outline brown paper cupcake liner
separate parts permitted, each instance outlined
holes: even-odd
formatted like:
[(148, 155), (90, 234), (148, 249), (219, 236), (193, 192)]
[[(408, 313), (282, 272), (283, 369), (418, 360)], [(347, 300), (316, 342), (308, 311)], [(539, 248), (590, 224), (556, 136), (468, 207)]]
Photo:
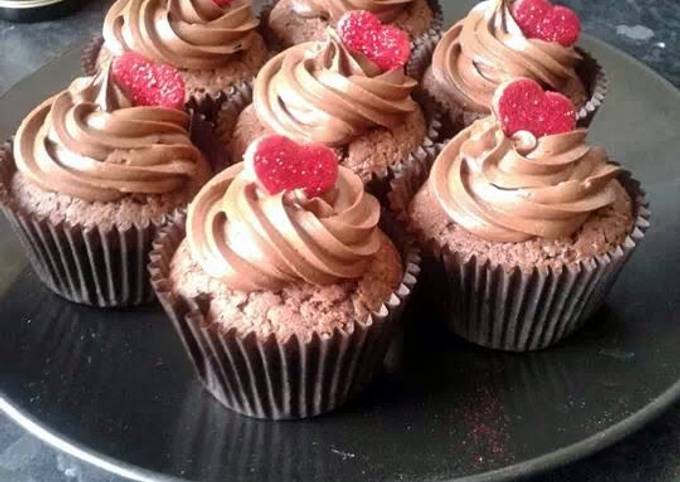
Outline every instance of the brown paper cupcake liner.
[(239, 334), (234, 328), (223, 332), (206, 320), (210, 301), (205, 298), (186, 299), (172, 293), (169, 280), (170, 264), (175, 251), (185, 235), (184, 215), (179, 215), (162, 230), (156, 240), (150, 257), (149, 272), (158, 297), (169, 316), (205, 388), (221, 403), (228, 408), (251, 417), (271, 419), (293, 419), (311, 417), (336, 409), (363, 388), (379, 370), (402, 311), (417, 281), (420, 259), (414, 240), (405, 234), (396, 223), (385, 223), (383, 228), (401, 252), (405, 271), (401, 284), (384, 304), (364, 321), (356, 320), (351, 331), (337, 329), (327, 338), (314, 334), (308, 341), (294, 335), (285, 341), (280, 341), (273, 335), (261, 340), (255, 333)]
[(264, 0), (259, 15), (260, 21), (259, 30), (271, 52), (274, 54), (281, 52), (285, 48), (280, 40), (274, 32), (269, 27), (269, 20), (270, 14), (278, 0)]
[(418, 191), (428, 178), (430, 170), (435, 159), (444, 147), (444, 143), (437, 143), (434, 147), (435, 155), (430, 163), (417, 165), (410, 169), (397, 173), (390, 182), (390, 186), (386, 201), (388, 209), (392, 216), (404, 225), (408, 226), (408, 209), (411, 201)]
[(198, 112), (215, 125), (215, 134), (220, 139), (230, 137), (235, 126), (238, 117), (245, 108), (252, 103), (253, 93), (253, 81), (235, 83), (228, 91), (217, 94), (205, 99), (198, 107)]
[[(203, 95), (200, 99), (193, 97), (187, 102), (187, 108), (195, 119), (199, 126), (198, 128), (209, 133), (204, 139), (204, 146), (200, 146), (215, 162), (215, 173), (219, 172), (233, 163), (224, 140), (231, 132), (241, 111), (252, 102), (252, 80), (232, 85), (229, 90), (216, 93)], [(228, 125), (224, 126), (225, 118), (229, 120)]]
[(226, 94), (220, 93), (213, 95), (205, 95), (198, 97), (193, 96), (186, 102), (185, 109), (189, 114), (191, 119), (190, 128), (190, 137), (193, 144), (197, 146), (209, 163), (215, 175), (230, 165), (230, 160), (226, 148), (220, 140), (216, 131), (215, 118), (215, 113), (219, 107), (221, 100)]
[(55, 224), (48, 219), (27, 212), (12, 198), (10, 186), (16, 169), (10, 144), (6, 143), (0, 150), (0, 207), (23, 246), (34, 270), (42, 282), (55, 293), (73, 302), (100, 307), (122, 307), (139, 305), (151, 302), (154, 298), (146, 270), (147, 259), (154, 237), (165, 220), (160, 220), (144, 226), (132, 226), (126, 229), (113, 228), (106, 230), (95, 227), (85, 227), (62, 222)]
[(98, 35), (92, 37), (85, 45), (82, 51), (80, 59), (82, 70), (86, 76), (91, 76), (95, 75), (98, 69), (97, 62), (98, 57), (104, 42), (104, 38)]
[[(370, 179), (365, 182), (366, 190), (377, 197), (383, 205), (387, 206), (387, 197), (392, 179), (404, 172), (412, 169), (421, 170), (428, 170), (439, 152), (441, 146), (437, 142), (440, 136), (441, 122), (441, 112), (428, 94), (421, 90), (416, 90), (413, 94), (414, 98), (422, 108), (427, 122), (426, 134), (421, 145), (410, 153), (408, 157), (390, 166), (386, 166), (378, 172), (373, 173)], [(205, 105), (203, 114), (208, 118), (212, 118), (216, 125), (215, 130), (217, 137), (223, 139), (229, 137), (241, 112), (252, 103), (252, 96), (253, 88), (251, 82), (243, 82), (232, 87), (229, 92)], [(240, 159), (231, 159), (230, 162), (240, 162)]]
[(413, 40), (412, 45), (412, 54), (406, 67), (406, 74), (413, 78), (420, 81), (431, 62), (433, 53), (442, 36), (443, 16), (443, 12), (441, 6), (437, 0), (428, 0), (428, 4), (433, 13), (433, 20), (432, 24), (428, 30)]
[(608, 91), (609, 81), (605, 71), (599, 62), (587, 51), (579, 47), (576, 48), (583, 59), (576, 67), (577, 74), (583, 82), (589, 96), (588, 100), (581, 108), (577, 114), (578, 125), (582, 127), (588, 127), (591, 123), (597, 112), (603, 103)]
[[(439, 297), (444, 303), (449, 327), (453, 332), (471, 342), (493, 349), (521, 352), (542, 349), (557, 343), (577, 329), (601, 306), (623, 267), (648, 229), (650, 213), (644, 193), (629, 172), (625, 171), (619, 180), (633, 200), (636, 218), (631, 232), (622, 244), (601, 255), (590, 258), (575, 265), (523, 271), (518, 267), (509, 269), (484, 257), (463, 258), (457, 253), (418, 232), (414, 233), (425, 249), (425, 253), (433, 258), (432, 269), (439, 272)], [(394, 181), (390, 195), (391, 209), (402, 220), (406, 221), (408, 204), (427, 176), (405, 176)]]

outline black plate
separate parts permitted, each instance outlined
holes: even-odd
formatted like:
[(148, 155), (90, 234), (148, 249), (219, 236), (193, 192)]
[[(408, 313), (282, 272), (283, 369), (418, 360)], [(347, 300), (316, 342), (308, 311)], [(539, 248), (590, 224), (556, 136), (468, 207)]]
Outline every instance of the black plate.
[[(26, 260), (4, 221), (0, 225), (0, 318), (0, 408), (33, 433), (65, 451), (117, 473), (141, 480), (157, 480), (164, 475), (197, 480), (400, 480), (423, 479), (500, 480), (561, 464), (598, 450), (645, 424), (680, 396), (680, 246), (680, 163), (676, 152), (680, 151), (680, 96), (673, 87), (638, 62), (601, 43), (586, 39), (583, 43), (605, 66), (613, 83), (606, 105), (598, 116), (590, 138), (611, 148), (618, 160), (634, 171), (648, 191), (653, 213), (653, 227), (621, 277), (606, 306), (585, 329), (553, 349), (523, 356), (479, 350), (439, 331), (434, 314), (427, 311), (427, 293), (421, 292), (411, 310), (403, 366), (378, 380), (366, 395), (338, 413), (307, 421), (275, 423), (250, 420), (224, 410), (201, 390), (170, 326), (158, 308), (103, 312), (72, 305), (47, 292), (26, 266)], [(72, 52), (15, 87), (0, 102), (0, 135), (8, 136), (28, 110), (47, 94), (65, 85), (77, 71), (77, 52)], [(449, 22), (467, 10), (470, 2), (461, 2), (447, 12)]]

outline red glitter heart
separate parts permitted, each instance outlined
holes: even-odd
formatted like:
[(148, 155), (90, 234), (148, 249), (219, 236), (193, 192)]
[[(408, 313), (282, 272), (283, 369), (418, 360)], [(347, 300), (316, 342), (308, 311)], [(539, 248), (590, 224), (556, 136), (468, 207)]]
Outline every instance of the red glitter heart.
[(561, 5), (554, 5), (548, 0), (516, 0), (512, 6), (512, 15), (524, 34), (529, 38), (535, 38), (551, 42), (557, 42), (566, 47), (571, 46), (577, 42), (581, 31), (580, 19), (574, 11)]
[(576, 123), (576, 113), (572, 102), (565, 96), (556, 92), (546, 91), (534, 80), (521, 78), (503, 84), (496, 90), (492, 104), (495, 115), (499, 120), (506, 135), (511, 136), (519, 131), (528, 131), (537, 137), (568, 132), (574, 130)]
[(338, 160), (333, 150), (321, 144), (298, 144), (287, 137), (276, 135), (271, 135), (262, 138), (252, 144), (245, 157), (252, 167), (260, 185), (270, 194), (274, 195), (284, 191), (292, 191), (301, 188), (307, 196), (311, 198), (322, 194), (333, 188), (337, 180), (338, 172)]
[(408, 33), (392, 25), (384, 25), (376, 15), (367, 11), (357, 10), (345, 13), (338, 22), (337, 29), (344, 44), (354, 53), (361, 53), (371, 60), (383, 71), (401, 68), (408, 62), (411, 51), (411, 43)]
[(169, 65), (155, 63), (150, 61), (141, 55), (133, 52), (128, 52), (114, 59), (112, 66), (112, 73), (114, 81), (131, 99), (135, 106), (160, 106), (170, 108), (182, 109), (184, 104), (185, 90), (185, 83), (178, 70)]

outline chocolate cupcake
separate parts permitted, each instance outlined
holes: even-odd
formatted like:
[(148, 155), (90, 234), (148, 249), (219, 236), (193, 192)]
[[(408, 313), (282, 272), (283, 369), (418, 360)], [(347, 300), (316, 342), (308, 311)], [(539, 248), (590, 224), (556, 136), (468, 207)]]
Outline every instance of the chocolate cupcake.
[(365, 192), (361, 180), (347, 168), (339, 167), (332, 150), (320, 145), (301, 146), (281, 136), (267, 136), (256, 141), (248, 151), (245, 162), (230, 167), (208, 182), (190, 205), (186, 226), (182, 217), (162, 232), (151, 255), (150, 274), (159, 298), (173, 322), (206, 388), (226, 407), (246, 415), (272, 419), (309, 417), (332, 410), (365, 385), (380, 366), (399, 313), (415, 282), (417, 257), (410, 243), (398, 234), (393, 241), (379, 229), (380, 207), (376, 199)]
[[(164, 90), (130, 91), (140, 86), (127, 83), (125, 91), (118, 85), (110, 66), (94, 77), (76, 79), (69, 88), (42, 103), (25, 118), (16, 134), (13, 151), (6, 149), (0, 155), (0, 205), (25, 248), (37, 274), (48, 287), (61, 296), (75, 302), (102, 307), (135, 305), (147, 302), (153, 298), (145, 268), (145, 260), (156, 232), (167, 216), (185, 206), (209, 176), (209, 168), (200, 151), (192, 144), (189, 134), (190, 116), (180, 109), (161, 105), (181, 101), (181, 81), (174, 85), (172, 76), (158, 77), (138, 64), (138, 74), (164, 86)], [(158, 105), (133, 105), (133, 100), (156, 100)], [(134, 82), (133, 77), (125, 77), (122, 82)]]
[(284, 48), (306, 42), (323, 40), (328, 27), (335, 28), (343, 15), (349, 11), (358, 10), (368, 11), (376, 15), (382, 23), (394, 26), (407, 32), (415, 44), (421, 43), (429, 36), (436, 35), (441, 25), (441, 8), (436, 0), (398, 0), (394, 1), (376, 0), (274, 0), (268, 14), (267, 27), (274, 37), (277, 44)]
[(502, 83), (517, 77), (531, 78), (547, 89), (560, 92), (569, 97), (577, 108), (577, 114), (581, 125), (587, 126), (604, 99), (607, 88), (606, 77), (600, 65), (586, 52), (574, 46), (580, 33), (580, 22), (575, 13), (565, 7), (554, 7), (546, 0), (487, 0), (480, 3), (443, 35), (434, 52), (431, 65), (423, 77), (424, 88), (447, 109), (455, 130), (469, 125), (475, 120), (490, 114), (492, 97), (496, 88)]
[(103, 31), (103, 42), (95, 40), (86, 50), (83, 59), (83, 66), (90, 75), (113, 57), (121, 55), (126, 52), (136, 52), (154, 62), (168, 64), (179, 70), (185, 82), (187, 100), (193, 96), (215, 95), (237, 82), (252, 79), (268, 57), (268, 50), (262, 37), (257, 31), (259, 20), (253, 15), (251, 0), (167, 0), (151, 3), (147, 0), (118, 0), (112, 6), (105, 17)]
[[(326, 41), (297, 45), (277, 55), (264, 66), (255, 80), (252, 104), (244, 109), (234, 124), (234, 107), (226, 102), (217, 120), (217, 133), (228, 146), (232, 159), (238, 163), (249, 144), (259, 136), (274, 133), (287, 136), (299, 142), (318, 142), (335, 149), (342, 165), (359, 175), (372, 193), (381, 196), (386, 192), (393, 173), (417, 164), (429, 164), (432, 159), (433, 139), (437, 136), (438, 120), (425, 101), (417, 102), (412, 94), (418, 83), (405, 74), (403, 67), (409, 55), (408, 41), (403, 33), (395, 32), (394, 43), (399, 48), (361, 52), (363, 40), (354, 38), (351, 27), (339, 33), (329, 28)], [(346, 17), (352, 26), (355, 18), (360, 22), (373, 15), (364, 12), (354, 12)], [(239, 92), (240, 104), (244, 92)]]
[(601, 304), (618, 274), (648, 227), (648, 212), (638, 185), (618, 165), (610, 163), (604, 150), (586, 144), (587, 129), (575, 128), (574, 109), (567, 98), (555, 93), (544, 94), (538, 84), (527, 78), (501, 85), (494, 103), (494, 115), (477, 121), (462, 131), (448, 143), (435, 161), (428, 179), (408, 206), (409, 192), (417, 183), (414, 179), (396, 179), (391, 195), (395, 209), (407, 206), (409, 223), (435, 262), (435, 270), (441, 270), (441, 299), (446, 302), (450, 328), (457, 334), (475, 343), (495, 349), (522, 351), (544, 348), (561, 340), (583, 324)]

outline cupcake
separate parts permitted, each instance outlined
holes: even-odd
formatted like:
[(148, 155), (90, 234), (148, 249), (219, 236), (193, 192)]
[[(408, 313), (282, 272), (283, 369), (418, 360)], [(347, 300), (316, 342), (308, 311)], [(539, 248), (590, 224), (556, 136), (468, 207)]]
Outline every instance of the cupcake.
[(576, 107), (581, 125), (587, 125), (604, 98), (606, 91), (606, 79), (600, 66), (590, 55), (575, 46), (580, 33), (580, 20), (573, 11), (563, 6), (553, 6), (546, 0), (486, 0), (476, 6), (461, 20), (445, 33), (435, 49), (431, 65), (424, 74), (423, 84), (426, 90), (447, 109), (455, 128), (469, 126), (473, 121), (490, 114), (492, 98), (497, 87), (502, 83), (517, 77), (531, 78), (547, 89), (560, 92), (569, 97)]
[(347, 168), (339, 167), (333, 151), (319, 144), (300, 145), (282, 136), (272, 135), (256, 140), (248, 149), (245, 162), (233, 165), (208, 182), (190, 205), (185, 225), (183, 217), (167, 227), (155, 243), (149, 271), (159, 299), (172, 320), (206, 388), (226, 407), (252, 417), (277, 419), (310, 417), (336, 408), (363, 386), (380, 366), (398, 316), (415, 281), (417, 270), (411, 244), (397, 233), (392, 240), (377, 227), (381, 215), (378, 200), (365, 192), (360, 178)]
[(86, 73), (90, 74), (113, 57), (121, 55), (126, 52), (136, 52), (154, 62), (167, 64), (179, 69), (185, 83), (187, 100), (192, 96), (215, 95), (238, 82), (251, 79), (268, 58), (268, 52), (264, 41), (257, 31), (259, 21), (253, 14), (251, 0), (164, 0), (152, 3), (147, 0), (118, 0), (111, 6), (104, 20), (103, 42), (97, 41), (86, 49), (83, 62)]
[(383, 23), (394, 26), (407, 32), (410, 38), (418, 42), (437, 31), (441, 23), (441, 15), (440, 8), (436, 1), (416, 0), (275, 0), (268, 16), (268, 27), (278, 44), (285, 48), (305, 42), (323, 40), (328, 27), (335, 28), (344, 14), (354, 10), (363, 10), (375, 14)]
[(189, 134), (190, 116), (181, 109), (184, 88), (181, 77), (171, 67), (139, 63), (134, 53), (118, 58), (114, 67), (107, 66), (97, 76), (76, 79), (67, 89), (42, 103), (25, 118), (15, 136), (13, 151), (5, 148), (0, 154), (0, 205), (24, 246), (36, 272), (45, 285), (61, 296), (75, 302), (102, 307), (138, 305), (154, 299), (146, 272), (146, 259), (155, 233), (168, 215), (185, 206), (209, 176), (209, 168), (200, 151), (192, 144)]
[(244, 108), (234, 123), (234, 107), (227, 100), (217, 118), (217, 132), (230, 151), (232, 160), (239, 161), (248, 145), (259, 136), (273, 133), (289, 137), (300, 143), (321, 143), (334, 149), (342, 164), (360, 176), (371, 192), (380, 195), (388, 189), (388, 182), (394, 172), (418, 163), (426, 163), (432, 143), (437, 123), (412, 95), (418, 83), (404, 73), (404, 66), (409, 56), (409, 43), (405, 33), (392, 28), (385, 37), (385, 44), (375, 45), (360, 34), (368, 23), (380, 29), (378, 18), (367, 12), (353, 12), (344, 16), (338, 31), (329, 28), (326, 40), (301, 44), (286, 50), (273, 58), (261, 69), (254, 83), (252, 104)]
[(434, 163), (429, 177), (410, 203), (407, 191), (417, 184), (413, 179), (396, 179), (391, 197), (395, 210), (407, 206), (410, 226), (434, 260), (433, 267), (441, 273), (441, 299), (446, 301), (450, 328), (457, 334), (474, 343), (496, 349), (522, 351), (544, 348), (559, 341), (581, 326), (602, 303), (611, 286), (648, 226), (648, 213), (639, 185), (617, 165), (610, 162), (603, 148), (591, 147), (586, 141), (587, 129), (575, 127), (575, 111), (572, 102), (561, 94), (545, 91), (531, 79), (516, 79), (500, 86), (492, 102), (494, 115), (477, 121), (462, 131), (446, 145)]

